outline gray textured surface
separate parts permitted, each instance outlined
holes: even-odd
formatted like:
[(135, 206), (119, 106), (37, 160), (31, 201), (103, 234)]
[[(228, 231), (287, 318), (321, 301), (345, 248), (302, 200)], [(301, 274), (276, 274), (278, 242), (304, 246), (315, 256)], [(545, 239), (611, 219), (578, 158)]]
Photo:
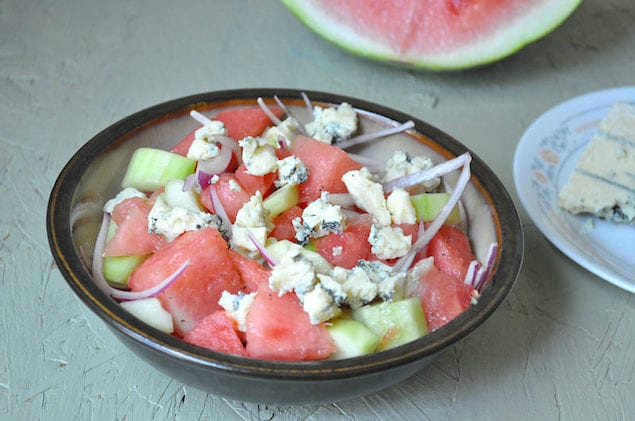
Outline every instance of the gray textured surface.
[(549, 244), (521, 210), (526, 230), (526, 259), (516, 287), (503, 307), (481, 328), (426, 369), (400, 385), (365, 398), (329, 405), (301, 407), (274, 407), (230, 401), (202, 393), (159, 374), (121, 346), (103, 324), (74, 297), (53, 264), (47, 243), (44, 222), (47, 197), (57, 174), (76, 149), (98, 131), (130, 113), (162, 101), (202, 91), (249, 87), (286, 87), (329, 91), (377, 102), (407, 112), (442, 128), (476, 151), (494, 169), (516, 199), (512, 176), (512, 158), (518, 139), (526, 127), (546, 109), (567, 98), (593, 90), (635, 83), (635, 3), (631, 0), (586, 1), (566, 24), (544, 39), (502, 62), (477, 70), (447, 74), (416, 72), (370, 62), (346, 54), (311, 34), (276, 1), (61, 1), (0, 0), (0, 286), (0, 419), (144, 420), (149, 419), (414, 419), (633, 419), (635, 412), (635, 298), (585, 271)]

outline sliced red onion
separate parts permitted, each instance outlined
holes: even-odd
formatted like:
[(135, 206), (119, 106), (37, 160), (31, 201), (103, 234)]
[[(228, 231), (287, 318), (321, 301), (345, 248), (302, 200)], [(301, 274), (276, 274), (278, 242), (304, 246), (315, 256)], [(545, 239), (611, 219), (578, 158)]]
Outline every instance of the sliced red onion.
[(202, 169), (197, 169), (196, 176), (195, 174), (198, 183), (200, 187), (204, 189), (205, 188), (210, 184), (212, 179), (214, 175), (201, 170)]
[(231, 237), (231, 228), (232, 224), (223, 205), (222, 204), (218, 195), (215, 188), (213, 187), (209, 188), (211, 202), (215, 212), (215, 214), (219, 216), (225, 225), (229, 228), (228, 231), (227, 236)]
[(485, 264), (479, 269), (476, 275), (475, 285), (475, 289), (480, 292), (485, 286), (489, 279), (493, 269), (498, 251), (498, 243), (491, 243), (488, 249), (485, 260)]
[(201, 185), (200, 182), (200, 175), (198, 170), (196, 173), (188, 175), (185, 179), (183, 184), (182, 191), (185, 192), (192, 191), (197, 184)]
[(406, 188), (420, 184), (442, 176), (463, 166), (468, 162), (471, 161), (471, 155), (467, 152), (450, 160), (441, 163), (435, 166), (425, 170), (415, 172), (411, 174), (391, 180), (382, 183), (386, 192), (389, 192), (398, 187)]
[(289, 146), (288, 140), (284, 137), (284, 136), (280, 135), (278, 137), (278, 148), (283, 151), (287, 150)]
[[(469, 226), (468, 215), (466, 210), (461, 199), (457, 203), (459, 211), (460, 222), (458, 226), (467, 232), (469, 230)], [(453, 188), (450, 185), (444, 177), (443, 184), (446, 192), (450, 194), (453, 192)]]
[(257, 97), (257, 102), (260, 107), (263, 111), (270, 119), (274, 124), (278, 125), (282, 123), (282, 121), (272, 112), (268, 106), (261, 97)]
[(155, 297), (167, 289), (183, 272), (189, 264), (189, 260), (185, 262), (173, 273), (159, 283), (152, 287), (141, 291), (129, 291), (116, 289), (109, 285), (104, 276), (103, 271), (103, 254), (107, 238), (108, 230), (111, 219), (111, 215), (105, 212), (101, 226), (95, 242), (93, 257), (92, 272), (93, 278), (98, 287), (105, 293), (117, 300), (124, 301)]
[(346, 208), (351, 208), (355, 206), (355, 202), (351, 194), (347, 193), (328, 193), (328, 200), (331, 204), (340, 206)]
[(348, 222), (350, 222), (352, 225), (356, 218), (360, 218), (363, 214), (354, 210), (346, 208), (342, 208), (341, 211), (344, 216)]
[(248, 237), (252, 242), (258, 251), (268, 264), (272, 267), (276, 265), (276, 262), (274, 257), (266, 250), (265, 246), (256, 239), (252, 232), (248, 230)]
[(212, 124), (212, 120), (200, 113), (195, 110), (191, 110), (189, 115), (203, 125), (205, 125)]
[[(425, 247), (443, 225), (465, 189), (466, 188), (470, 178), (470, 168), (471, 156), (468, 152), (456, 158), (461, 158), (463, 167), (453, 192), (447, 202), (425, 231), (423, 235), (419, 237), (406, 256), (409, 254), (415, 255)], [(401, 271), (408, 270), (404, 267), (400, 267)]]
[(464, 281), (464, 284), (469, 285), (474, 287), (476, 278), (477, 272), (480, 268), (480, 263), (476, 260), (472, 260), (474, 261), (471, 261), (468, 267)]
[(301, 92), (301, 96), (310, 115), (311, 114), (313, 113), (313, 106), (307, 94), (303, 92)]
[(139, 291), (127, 291), (111, 288), (111, 296), (120, 301), (129, 301), (148, 298), (152, 298), (157, 296), (164, 292), (168, 288), (182, 275), (189, 264), (189, 260), (187, 260), (171, 274), (153, 287)]
[(231, 150), (233, 154), (237, 159), (239, 166), (242, 161), (242, 156), (240, 147), (237, 141), (227, 136), (217, 135), (214, 138), (214, 140), (221, 144), (221, 149), (227, 149)]
[(360, 155), (351, 153), (347, 153), (350, 158), (367, 168), (371, 173), (379, 172), (385, 168), (385, 163), (381, 161), (370, 158)]
[(350, 147), (376, 139), (403, 132), (414, 127), (414, 121), (408, 121), (400, 125), (380, 130), (376, 131), (377, 132), (363, 134), (343, 141), (338, 144), (341, 149), (345, 149)]
[(219, 153), (220, 154), (213, 158), (203, 160), (199, 160), (198, 163), (197, 169), (211, 175), (218, 174), (222, 173), (226, 171), (231, 161), (232, 155), (232, 151), (230, 148), (222, 147), (221, 148)]
[(301, 134), (306, 136), (307, 135), (307, 131), (303, 123), (297, 118), (295, 116), (285, 104), (281, 101), (277, 95), (274, 95), (274, 99), (278, 105), (285, 113), (288, 117), (292, 117), (294, 119), (298, 122), (298, 130)]

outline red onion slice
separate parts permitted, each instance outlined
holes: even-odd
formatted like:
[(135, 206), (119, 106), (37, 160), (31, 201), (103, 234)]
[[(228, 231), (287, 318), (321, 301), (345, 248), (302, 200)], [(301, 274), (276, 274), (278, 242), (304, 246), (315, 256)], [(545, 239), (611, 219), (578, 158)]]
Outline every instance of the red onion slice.
[(111, 287), (106, 280), (103, 273), (103, 253), (107, 239), (108, 230), (111, 219), (111, 215), (105, 212), (101, 226), (95, 242), (93, 257), (92, 272), (93, 278), (98, 287), (105, 293), (115, 299), (121, 301), (125, 301), (155, 297), (167, 289), (183, 272), (189, 264), (189, 260), (183, 263), (177, 270), (162, 281), (151, 288), (140, 291), (131, 291), (121, 290)]
[(199, 122), (200, 124), (205, 125), (212, 124), (212, 120), (195, 110), (191, 110), (190, 112), (190, 116)]
[(266, 250), (265, 246), (256, 239), (252, 232), (248, 230), (248, 237), (252, 242), (258, 251), (268, 264), (273, 268), (276, 264), (275, 258)]
[(311, 101), (306, 93), (302, 92), (301, 91), (301, 96), (305, 104), (307, 110), (311, 115), (313, 112), (313, 106)]
[(474, 288), (480, 292), (485, 286), (489, 282), (496, 259), (498, 251), (498, 243), (491, 243), (488, 249), (485, 260), (485, 264), (479, 269), (476, 275), (475, 284)]
[(334, 205), (340, 206), (346, 208), (351, 208), (355, 207), (355, 202), (351, 194), (347, 193), (328, 193), (328, 202)]
[(282, 123), (282, 121), (272, 112), (268, 106), (261, 97), (257, 97), (257, 102), (260, 107), (263, 111), (270, 119), (274, 124), (278, 125)]
[(451, 172), (465, 165), (466, 161), (472, 161), (469, 152), (463, 154), (425, 170), (415, 172), (411, 174), (391, 180), (382, 183), (386, 192), (389, 192), (398, 187), (406, 188), (420, 184), (442, 176)]
[(288, 117), (292, 117), (294, 119), (298, 122), (298, 130), (301, 134), (306, 136), (307, 135), (307, 131), (304, 125), (286, 106), (279, 98), (277, 95), (274, 95), (274, 99), (278, 105), (285, 113)]
[(222, 173), (226, 171), (231, 161), (232, 155), (232, 150), (229, 148), (222, 147), (219, 154), (215, 157), (210, 159), (200, 160), (198, 162), (197, 170), (213, 175)]
[(340, 142), (337, 146), (344, 149), (363, 143), (376, 139), (403, 132), (414, 127), (414, 122), (409, 120), (401, 125), (380, 130), (376, 131), (377, 132), (363, 134)]
[(183, 184), (182, 190), (183, 192), (192, 191), (198, 182), (199, 185), (201, 185), (200, 180), (200, 175), (198, 171), (196, 172), (198, 173), (191, 174), (186, 177)]
[(469, 263), (468, 270), (467, 270), (464, 281), (464, 284), (474, 287), (474, 286), (476, 282), (476, 276), (480, 267), (480, 263), (476, 260), (474, 260)]
[(351, 153), (347, 153), (349, 157), (358, 163), (365, 167), (372, 173), (382, 171), (385, 167), (385, 163), (381, 161), (370, 158), (360, 155)]
[[(415, 255), (425, 247), (443, 225), (467, 186), (471, 175), (470, 168), (471, 156), (468, 152), (461, 155), (453, 160), (459, 159), (463, 167), (453, 192), (447, 202), (425, 231), (423, 235), (419, 237), (411, 249), (402, 259), (411, 254)], [(407, 270), (406, 267), (401, 266), (398, 268), (402, 271)], [(439, 175), (446, 175), (444, 173)]]
[[(407, 254), (403, 256), (397, 261), (393, 267), (393, 272), (399, 272), (404, 271), (410, 268), (413, 263), (417, 253), (408, 252)], [(425, 225), (423, 221), (420, 221), (417, 234), (418, 239), (424, 235), (425, 231)]]
[(211, 202), (215, 212), (215, 214), (219, 216), (225, 225), (229, 228), (226, 236), (231, 237), (231, 228), (232, 224), (224, 207), (221, 202), (217, 192), (214, 186), (209, 189)]

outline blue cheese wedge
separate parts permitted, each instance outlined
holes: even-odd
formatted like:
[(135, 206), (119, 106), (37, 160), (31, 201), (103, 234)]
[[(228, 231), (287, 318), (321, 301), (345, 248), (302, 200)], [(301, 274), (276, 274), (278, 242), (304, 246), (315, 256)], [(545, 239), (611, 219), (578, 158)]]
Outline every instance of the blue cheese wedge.
[(574, 214), (586, 213), (617, 223), (635, 223), (635, 105), (627, 103), (615, 103), (600, 124), (598, 132), (590, 141), (567, 182), (559, 194), (558, 203), (561, 208)]

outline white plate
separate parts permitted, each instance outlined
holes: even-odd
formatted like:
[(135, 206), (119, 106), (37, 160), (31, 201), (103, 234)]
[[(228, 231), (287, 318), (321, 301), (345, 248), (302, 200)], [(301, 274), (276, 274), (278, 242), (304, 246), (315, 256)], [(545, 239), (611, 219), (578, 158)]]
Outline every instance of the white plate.
[(514, 175), (515, 185), (521, 201), (527, 212), (535, 224), (550, 241), (565, 254), (583, 267), (616, 286), (635, 293), (635, 225), (615, 224), (589, 216), (574, 216), (560, 209), (557, 204), (557, 194), (566, 182), (586, 144), (596, 132), (599, 121), (603, 118), (611, 104), (617, 101), (635, 102), (635, 85), (594, 92), (574, 98), (558, 105), (544, 113), (528, 128), (521, 138), (516, 150), (514, 160)]

